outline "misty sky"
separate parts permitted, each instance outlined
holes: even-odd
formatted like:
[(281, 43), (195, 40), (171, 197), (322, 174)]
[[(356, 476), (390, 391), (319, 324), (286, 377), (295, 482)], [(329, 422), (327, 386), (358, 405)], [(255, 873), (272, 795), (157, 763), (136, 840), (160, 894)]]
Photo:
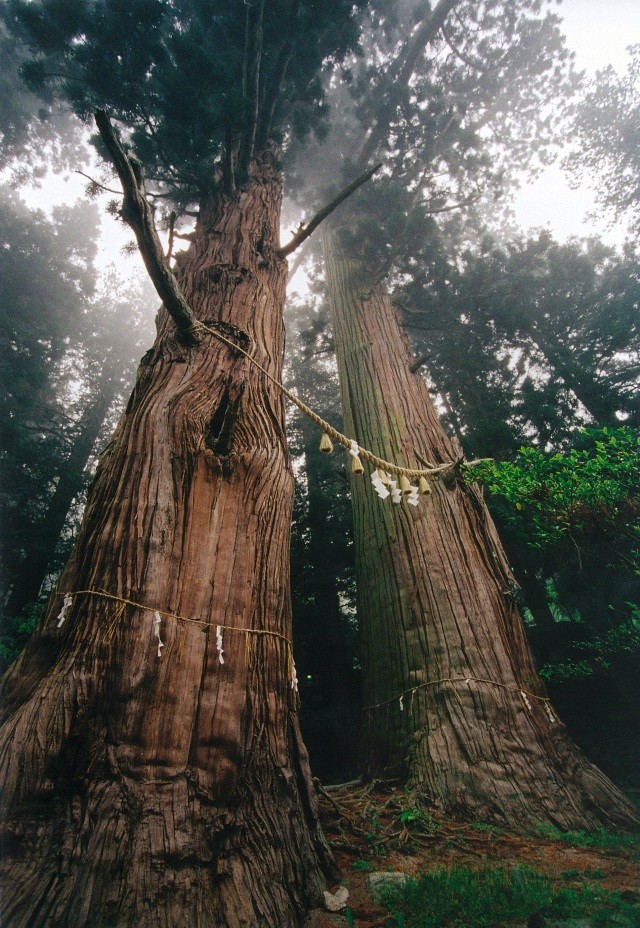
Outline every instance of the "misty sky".
[[(625, 47), (640, 42), (640, 0), (565, 0), (555, 9), (563, 19), (569, 48), (576, 53), (576, 67), (592, 76), (599, 69), (611, 63), (621, 73), (626, 70), (628, 59)], [(546, 170), (540, 178), (520, 191), (515, 200), (516, 221), (525, 231), (533, 227), (548, 227), (557, 238), (563, 239), (571, 235), (582, 236), (597, 233), (612, 243), (620, 244), (625, 239), (625, 228), (609, 229), (605, 218), (600, 222), (587, 219), (586, 214), (595, 207), (590, 189), (571, 190), (560, 167), (556, 165)], [(123, 261), (120, 251), (123, 243), (132, 239), (132, 235), (111, 217), (103, 215), (102, 260)], [(72, 201), (83, 194), (85, 181), (76, 175), (66, 178), (56, 177), (47, 186), (47, 198), (51, 202)], [(34, 206), (43, 206), (42, 190), (30, 196), (25, 192), (27, 201)]]
[[(563, 0), (557, 11), (563, 19), (568, 46), (576, 54), (576, 67), (587, 72), (588, 76), (594, 76), (596, 71), (611, 64), (622, 74), (626, 71), (628, 60), (626, 49), (629, 45), (640, 43), (640, 0)], [(557, 238), (563, 239), (571, 235), (586, 236), (595, 232), (612, 243), (619, 244), (625, 239), (625, 229), (620, 226), (610, 230), (606, 217), (600, 223), (587, 219), (586, 214), (595, 208), (592, 193), (587, 187), (572, 191), (559, 165), (546, 170), (538, 180), (521, 191), (515, 200), (516, 220), (526, 230), (531, 227), (549, 227)]]

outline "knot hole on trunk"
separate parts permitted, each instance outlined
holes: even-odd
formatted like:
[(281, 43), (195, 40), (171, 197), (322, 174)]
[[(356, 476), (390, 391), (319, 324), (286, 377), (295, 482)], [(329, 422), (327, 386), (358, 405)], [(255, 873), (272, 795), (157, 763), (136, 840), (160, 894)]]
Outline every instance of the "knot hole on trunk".
[(235, 427), (246, 383), (242, 380), (239, 385), (234, 389), (227, 387), (222, 396), (219, 404), (205, 432), (204, 439), (204, 445), (220, 458), (225, 458), (230, 454)]

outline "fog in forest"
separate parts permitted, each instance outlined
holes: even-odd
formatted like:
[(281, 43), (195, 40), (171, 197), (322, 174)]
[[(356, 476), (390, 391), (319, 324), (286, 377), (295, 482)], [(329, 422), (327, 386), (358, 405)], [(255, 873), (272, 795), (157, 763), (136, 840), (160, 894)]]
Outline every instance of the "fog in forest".
[[(630, 0), (433, 0), (222, 2), (4, 0), (0, 1), (1, 403), (0, 490), (0, 670), (4, 673), (0, 765), (7, 785), (3, 840), (6, 926), (301, 926), (307, 910), (333, 906), (326, 892), (410, 856), (442, 851), (458, 826), (485, 842), (504, 831), (542, 841), (584, 834), (586, 845), (637, 860), (640, 747), (640, 323), (640, 8)], [(511, 911), (427, 908), (418, 881), (406, 897), (366, 896), (399, 925), (515, 924), (512, 919), (595, 917), (614, 906), (618, 925), (633, 926), (640, 904), (625, 875), (559, 902), (552, 864), (533, 877), (523, 850), (528, 896)], [(344, 923), (369, 928), (381, 914), (337, 901)]]

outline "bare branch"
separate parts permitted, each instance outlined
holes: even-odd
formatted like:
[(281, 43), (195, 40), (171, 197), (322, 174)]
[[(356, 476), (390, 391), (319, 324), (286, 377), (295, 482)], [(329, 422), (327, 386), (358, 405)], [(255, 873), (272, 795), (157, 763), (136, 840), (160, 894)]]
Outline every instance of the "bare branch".
[(84, 177), (89, 180), (92, 186), (101, 190), (118, 195), (122, 195), (122, 191), (107, 187), (97, 181), (89, 175), (80, 170), (76, 170), (75, 173), (79, 174), (79, 175)]
[(328, 204), (315, 214), (308, 224), (301, 226), (289, 243), (278, 250), (278, 257), (285, 257), (295, 251), (336, 208), (353, 194), (356, 190), (370, 179), (382, 166), (381, 162), (367, 170), (346, 187)]
[(95, 114), (95, 121), (103, 141), (111, 157), (123, 188), (122, 217), (133, 230), (146, 268), (159, 296), (179, 331), (183, 333), (190, 333), (196, 320), (190, 307), (169, 265), (156, 230), (152, 209), (145, 195), (142, 168), (137, 159), (126, 154), (116, 135), (106, 112), (98, 109)]

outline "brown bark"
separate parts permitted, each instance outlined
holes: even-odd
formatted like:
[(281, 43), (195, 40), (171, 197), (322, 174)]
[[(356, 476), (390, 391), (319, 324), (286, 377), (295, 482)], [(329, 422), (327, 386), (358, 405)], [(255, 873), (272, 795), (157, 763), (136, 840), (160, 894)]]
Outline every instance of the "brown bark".
[[(566, 828), (638, 824), (637, 811), (607, 778), (580, 755), (554, 713), (550, 721), (545, 702), (532, 696), (544, 696), (511, 591), (514, 581), (490, 517), (478, 492), (459, 477), (450, 484), (438, 480), (417, 509), (378, 498), (366, 477), (352, 476), (364, 712), (362, 751), (363, 772), (367, 777), (400, 778), (428, 805), (445, 813), (524, 825), (546, 820)], [(327, 230), (324, 237), (326, 271), (330, 290), (346, 431), (378, 455), (414, 469), (423, 460), (439, 463), (456, 459), (461, 451), (444, 435), (423, 378), (410, 371), (412, 360), (397, 314), (381, 286), (372, 288), (363, 269), (339, 252), (336, 236)]]
[[(62, 599), (52, 599), (38, 633), (5, 678), (0, 751), (4, 798), (3, 924), (8, 928), (114, 928), (294, 926), (323, 888), (322, 868), (330, 866), (318, 824), (305, 750), (298, 731), (286, 640), (291, 638), (288, 555), (293, 479), (285, 447), (283, 396), (243, 357), (208, 334), (186, 348), (166, 313), (155, 344), (144, 360), (129, 405), (100, 463), (74, 553), (60, 580), (59, 591), (97, 590), (212, 625), (199, 625), (162, 617), (163, 655), (158, 659), (152, 612), (89, 595), (78, 595), (63, 626), (57, 627)], [(246, 190), (203, 205), (192, 245), (178, 261), (177, 279), (197, 319), (232, 332), (275, 377), (280, 375), (284, 340), (282, 314), (287, 265), (276, 256), (281, 189), (278, 173), (268, 161), (257, 168)], [(223, 631), (225, 664), (219, 664), (215, 625), (254, 629), (264, 634)]]

